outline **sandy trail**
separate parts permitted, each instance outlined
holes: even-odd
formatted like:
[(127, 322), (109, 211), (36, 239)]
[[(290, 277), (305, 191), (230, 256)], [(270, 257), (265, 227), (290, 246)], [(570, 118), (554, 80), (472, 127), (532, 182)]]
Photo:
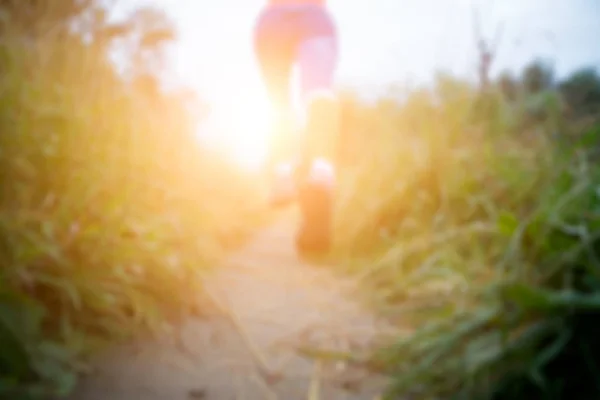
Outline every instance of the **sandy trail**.
[(149, 343), (138, 343), (117, 348), (97, 361), (96, 373), (83, 379), (71, 400), (156, 400), (160, 399), (249, 400), (262, 399), (301, 400), (375, 400), (385, 383), (383, 378), (338, 362), (319, 362), (300, 356), (296, 350), (299, 345), (323, 346), (340, 350), (365, 348), (386, 326), (358, 304), (352, 285), (329, 272), (326, 267), (311, 265), (298, 259), (293, 247), (296, 211), (295, 210), (260, 232), (241, 249), (229, 257), (224, 264), (206, 283), (208, 292), (219, 304), (221, 311), (199, 318), (192, 318), (180, 328), (177, 334)]

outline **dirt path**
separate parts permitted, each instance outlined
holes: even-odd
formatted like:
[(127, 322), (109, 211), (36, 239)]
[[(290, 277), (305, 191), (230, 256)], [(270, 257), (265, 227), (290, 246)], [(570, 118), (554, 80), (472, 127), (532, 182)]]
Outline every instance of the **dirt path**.
[(157, 342), (124, 346), (99, 360), (97, 372), (84, 379), (71, 398), (75, 400), (156, 400), (160, 399), (249, 400), (277, 399), (286, 400), (375, 400), (384, 383), (383, 379), (340, 363), (315, 362), (299, 355), (296, 348), (303, 344), (341, 349), (365, 347), (384, 327), (352, 299), (352, 286), (331, 274), (326, 268), (309, 265), (298, 259), (293, 248), (295, 210), (293, 215), (286, 216), (260, 233), (230, 259), (207, 283), (209, 294), (218, 301), (223, 312), (189, 321), (180, 329), (178, 341), (170, 337)]

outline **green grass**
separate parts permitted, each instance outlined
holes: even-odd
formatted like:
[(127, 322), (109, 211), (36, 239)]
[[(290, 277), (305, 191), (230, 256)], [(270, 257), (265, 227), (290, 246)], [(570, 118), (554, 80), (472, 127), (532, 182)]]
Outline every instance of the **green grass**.
[[(597, 398), (599, 344), (597, 326), (599, 306), (598, 247), (600, 170), (594, 153), (599, 134), (597, 114), (580, 116), (585, 105), (574, 89), (588, 85), (595, 76), (586, 72), (562, 95), (552, 87), (508, 101), (496, 90), (481, 99), (470, 84), (440, 75), (433, 90), (414, 90), (402, 106), (386, 98), (368, 106), (346, 95), (343, 99), (342, 166), (336, 225), (336, 255), (341, 272), (360, 277), (375, 309), (414, 333), (388, 344), (368, 360), (393, 378), (387, 398), (445, 399), (450, 398), (519, 399), (567, 397)], [(216, 154), (200, 150), (193, 139), (194, 122), (180, 95), (161, 93), (150, 75), (129, 83), (120, 79), (108, 59), (104, 40), (105, 14), (98, 12), (91, 17), (102, 38), (88, 45), (73, 34), (37, 35), (44, 26), (44, 13), (73, 5), (66, 1), (52, 10), (40, 7), (2, 27), (0, 91), (0, 263), (0, 398), (31, 399), (63, 395), (72, 389), (89, 356), (113, 343), (141, 334), (156, 333), (183, 318), (193, 309), (202, 290), (202, 278), (216, 266), (223, 255), (269, 217), (261, 211), (260, 185), (255, 176), (241, 173)], [(562, 113), (565, 101), (576, 120)]]
[(265, 219), (256, 178), (241, 172), (220, 157), (200, 149), (193, 136), (193, 126), (180, 98), (122, 82), (101, 49), (84, 45), (79, 39), (47, 37), (30, 46), (7, 36), (0, 46), (3, 74), (0, 78), (0, 124), (2, 131), (0, 138), (0, 265), (0, 398), (35, 398), (66, 394), (72, 389), (88, 357), (112, 343), (145, 333), (160, 332), (168, 323), (176, 323), (193, 310), (202, 287), (202, 278), (232, 246), (236, 246)]
[(414, 333), (389, 344), (375, 354), (370, 362), (393, 377), (387, 398), (443, 399), (450, 398), (520, 399), (531, 398), (593, 398), (598, 397), (596, 359), (600, 353), (600, 342), (592, 323), (599, 315), (598, 252), (600, 167), (590, 154), (598, 138), (598, 127), (579, 132), (577, 137), (556, 137), (556, 130), (573, 123), (563, 118), (554, 101), (539, 102), (534, 114), (520, 102), (509, 104), (496, 92), (481, 100), (467, 84), (445, 78), (431, 91), (414, 91), (403, 106), (384, 100), (370, 107), (345, 97), (343, 154), (346, 160), (339, 194), (336, 227), (336, 256), (347, 273), (360, 277), (376, 310)]

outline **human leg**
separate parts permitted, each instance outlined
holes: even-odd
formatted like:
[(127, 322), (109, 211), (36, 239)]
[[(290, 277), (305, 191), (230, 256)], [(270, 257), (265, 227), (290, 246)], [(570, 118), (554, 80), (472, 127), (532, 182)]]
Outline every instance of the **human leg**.
[(300, 74), (300, 88), (301, 98), (304, 114), (303, 140), (300, 158), (299, 178), (306, 175), (310, 162), (320, 156), (332, 161), (338, 137), (339, 115), (339, 108), (334, 90), (334, 76), (338, 60), (338, 44), (337, 33), (333, 21), (325, 9), (316, 9), (311, 17), (307, 19), (308, 29), (303, 39), (299, 44), (296, 50), (296, 58)]
[(289, 137), (292, 130), (291, 93), (291, 79), (294, 56), (295, 39), (289, 27), (289, 11), (280, 7), (267, 7), (259, 17), (255, 28), (254, 47), (257, 60), (262, 79), (264, 83), (274, 116), (273, 126), (270, 136), (267, 166), (270, 176), (274, 171), (277, 163), (285, 159), (285, 155), (289, 150)]
[(335, 169), (332, 164), (338, 133), (338, 107), (333, 85), (338, 56), (338, 46), (336, 32), (331, 19), (324, 8), (314, 10), (311, 16), (307, 18), (307, 31), (296, 50), (296, 58), (300, 74), (300, 88), (305, 120), (302, 147), (300, 151), (296, 177), (299, 203), (302, 216), (302, 222), (296, 238), (296, 245), (300, 253), (322, 253), (327, 252), (331, 244), (335, 185)]
[(270, 202), (272, 206), (284, 205), (293, 200), (296, 194), (291, 175), (289, 177), (286, 165), (290, 157), (291, 136), (294, 127), (293, 123), (291, 101), (291, 78), (294, 59), (295, 38), (289, 24), (290, 16), (290, 9), (282, 7), (267, 7), (259, 17), (255, 28), (254, 47), (257, 60), (262, 79), (265, 86), (274, 116), (273, 125), (269, 134), (269, 145), (265, 168), (267, 177), (271, 186)]

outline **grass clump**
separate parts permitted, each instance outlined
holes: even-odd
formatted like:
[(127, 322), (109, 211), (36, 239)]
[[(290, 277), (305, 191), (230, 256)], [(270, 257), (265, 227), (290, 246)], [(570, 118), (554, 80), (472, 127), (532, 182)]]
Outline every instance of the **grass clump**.
[[(5, 9), (14, 14), (15, 30), (3, 26), (0, 48), (2, 64), (0, 112), (0, 181), (0, 398), (25, 399), (64, 395), (72, 389), (88, 355), (110, 343), (143, 332), (159, 332), (168, 322), (175, 323), (196, 306), (196, 299), (202, 288), (202, 277), (231, 245), (237, 244), (260, 220), (259, 193), (254, 181), (226, 161), (200, 148), (196, 143), (193, 116), (187, 107), (187, 100), (178, 93), (162, 91), (156, 76), (143, 70), (125, 79), (110, 60), (109, 33), (119, 36), (128, 26), (110, 25), (103, 17), (103, 7), (89, 2), (66, 13), (51, 14), (62, 24), (40, 36), (36, 29), (46, 24), (18, 25), (20, 9)], [(105, 33), (91, 42), (79, 33), (68, 30), (78, 11), (98, 18), (96, 29)], [(145, 56), (158, 50), (146, 42), (137, 50)], [(160, 31), (141, 32), (155, 41)]]
[(528, 92), (526, 82), (511, 100), (499, 85), (490, 93), (481, 94), (464, 82), (441, 76), (433, 89), (415, 91), (402, 102), (385, 99), (374, 105), (362, 105), (355, 100), (347, 99), (345, 156), (350, 160), (342, 178), (337, 221), (337, 251), (350, 272), (360, 277), (369, 289), (374, 305), (397, 323), (415, 331), (378, 351), (372, 361), (393, 377), (387, 398), (543, 399), (592, 398), (599, 396), (597, 360), (600, 349), (596, 322), (600, 311), (598, 275), (600, 211), (600, 170), (595, 153), (599, 132), (594, 114), (573, 113), (574, 106), (573, 83), (565, 82)]

